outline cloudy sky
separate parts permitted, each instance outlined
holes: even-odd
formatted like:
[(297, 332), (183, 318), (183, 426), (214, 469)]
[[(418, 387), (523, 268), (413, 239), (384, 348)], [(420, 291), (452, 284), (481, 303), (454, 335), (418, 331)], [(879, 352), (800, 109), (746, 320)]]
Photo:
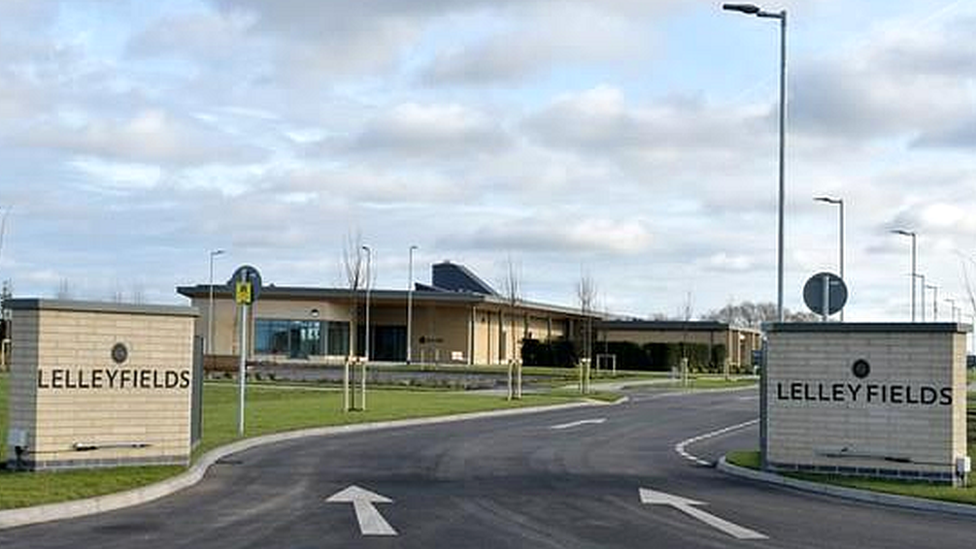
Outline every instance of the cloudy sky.
[[(777, 22), (721, 11), (718, 2), (689, 0), (172, 0), (166, 2), (1, 0), (0, 13), (0, 205), (8, 212), (0, 268), (19, 296), (54, 296), (64, 284), (75, 298), (108, 299), (119, 293), (158, 302), (180, 302), (175, 285), (207, 282), (209, 249), (228, 249), (216, 264), (217, 280), (225, 280), (237, 264), (252, 263), (277, 285), (340, 285), (339, 257), (348, 235), (357, 233), (376, 250), (377, 286), (406, 287), (408, 247), (415, 243), (418, 280), (427, 280), (429, 263), (445, 259), (465, 264), (497, 286), (509, 257), (521, 267), (525, 297), (571, 306), (580, 272), (589, 272), (599, 287), (601, 308), (634, 315), (677, 314), (690, 295), (695, 315), (741, 300), (776, 301)], [(889, 233), (897, 227), (919, 232), (919, 271), (962, 304), (964, 264), (976, 271), (976, 0), (796, 0), (766, 7), (790, 13), (785, 305), (802, 310), (802, 284), (814, 272), (837, 269), (837, 208), (811, 200), (821, 194), (843, 197), (847, 210), (847, 320), (907, 320), (909, 313), (910, 240)]]

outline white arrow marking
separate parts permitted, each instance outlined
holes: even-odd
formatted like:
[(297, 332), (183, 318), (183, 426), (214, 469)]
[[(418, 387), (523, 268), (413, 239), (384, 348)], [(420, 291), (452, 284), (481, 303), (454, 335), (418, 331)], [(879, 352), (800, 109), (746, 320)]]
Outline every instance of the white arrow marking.
[(597, 418), (593, 419), (582, 420), (553, 426), (549, 427), (552, 429), (559, 430), (566, 429), (583, 425), (590, 424), (600, 424), (605, 422), (607, 418)]
[(354, 485), (352, 485), (326, 499), (327, 502), (336, 503), (352, 503), (362, 535), (389, 536), (396, 536), (397, 532), (385, 520), (373, 504), (378, 503), (393, 503), (391, 499)]
[(767, 539), (764, 534), (742, 527), (694, 507), (696, 505), (702, 505), (706, 503), (647, 489), (639, 488), (640, 501), (645, 504), (658, 505), (669, 505), (737, 539)]

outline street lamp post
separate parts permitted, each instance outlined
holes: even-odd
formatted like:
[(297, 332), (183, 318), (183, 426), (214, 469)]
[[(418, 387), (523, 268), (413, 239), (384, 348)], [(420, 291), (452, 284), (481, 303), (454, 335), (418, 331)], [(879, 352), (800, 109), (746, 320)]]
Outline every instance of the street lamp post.
[[(845, 275), (845, 256), (844, 249), (845, 237), (844, 224), (845, 220), (843, 199), (827, 197), (817, 197), (813, 200), (839, 206), (839, 272), (840, 278), (846, 282)], [(842, 307), (840, 314), (840, 321), (844, 322), (844, 311)]]
[(415, 244), (409, 247), (408, 287), (407, 300), (407, 331), (406, 354), (406, 362), (409, 366), (412, 360), (412, 299), (414, 283), (413, 280), (413, 251), (419, 248)]
[(779, 162), (778, 173), (779, 178), (777, 268), (777, 315), (779, 323), (784, 321), (783, 293), (784, 263), (784, 213), (785, 191), (785, 133), (786, 111), (786, 38), (787, 16), (786, 9), (778, 12), (768, 12), (752, 4), (723, 4), (723, 10), (734, 11), (763, 18), (780, 19), (780, 63), (779, 110), (779, 145), (778, 158)]
[(920, 287), (922, 288), (921, 295), (920, 303), (921, 317), (921, 322), (925, 323), (926, 319), (925, 292), (926, 283), (926, 279), (924, 274), (919, 274), (914, 276), (920, 280)]
[(950, 307), (951, 321), (956, 322), (956, 313), (957, 309), (955, 305), (955, 300), (952, 298), (945, 298), (944, 301), (949, 303)]
[(366, 300), (365, 323), (365, 354), (364, 358), (368, 362), (370, 358), (370, 306), (371, 278), (372, 274), (371, 270), (372, 254), (371, 248), (367, 245), (363, 245), (362, 248), (367, 254), (366, 281)]
[(925, 288), (933, 290), (933, 321), (938, 322), (938, 291), (939, 287), (936, 285), (926, 284)]
[(912, 249), (911, 253), (912, 261), (911, 284), (911, 321), (915, 323), (916, 284), (915, 280), (917, 277), (916, 269), (917, 263), (916, 259), (917, 253), (916, 241), (917, 237), (916, 232), (900, 229), (890, 231), (894, 234), (911, 237), (912, 241)]
[(212, 343), (213, 337), (214, 294), (213, 284), (214, 262), (215, 257), (225, 254), (225, 250), (221, 249), (217, 249), (209, 251), (209, 291), (208, 314), (208, 326), (206, 346), (208, 355), (212, 355), (213, 351)]
[[(780, 71), (779, 94), (779, 139), (778, 162), (778, 229), (777, 252), (777, 317), (779, 322), (784, 322), (783, 291), (784, 263), (784, 212), (785, 190), (785, 149), (786, 95), (786, 40), (787, 12), (783, 10), (776, 12), (767, 12), (752, 4), (723, 4), (723, 10), (734, 11), (763, 18), (780, 19)], [(762, 367), (760, 374), (760, 449), (761, 467), (764, 471), (768, 468), (767, 457), (767, 420), (766, 415), (767, 393), (767, 377), (766, 368)]]
[(363, 244), (362, 249), (367, 252), (366, 285), (365, 352), (364, 361), (362, 362), (361, 375), (361, 409), (366, 412), (367, 406), (366, 395), (367, 381), (367, 366), (371, 356), (370, 317), (370, 299), (372, 280), (372, 249), (368, 246)]

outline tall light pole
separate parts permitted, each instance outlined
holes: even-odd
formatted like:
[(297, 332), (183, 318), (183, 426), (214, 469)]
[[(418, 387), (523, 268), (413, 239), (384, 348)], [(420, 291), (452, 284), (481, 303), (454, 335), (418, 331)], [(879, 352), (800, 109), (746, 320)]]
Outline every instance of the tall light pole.
[(894, 234), (911, 237), (912, 241), (911, 262), (912, 260), (911, 283), (911, 321), (915, 323), (916, 317), (915, 311), (916, 295), (916, 284), (915, 279), (917, 278), (916, 267), (916, 254), (917, 250), (916, 245), (916, 240), (917, 236), (915, 232), (900, 229), (890, 231)]
[[(767, 12), (752, 4), (723, 4), (723, 10), (735, 11), (764, 18), (780, 19), (780, 73), (779, 106), (778, 203), (777, 279), (777, 317), (779, 322), (784, 322), (783, 293), (784, 261), (784, 211), (785, 189), (785, 148), (786, 94), (786, 38), (787, 12), (783, 10), (776, 12)], [(760, 372), (760, 453), (761, 469), (766, 470), (768, 466), (767, 459), (767, 419), (766, 415), (767, 393), (767, 369), (763, 367)]]
[(410, 245), (409, 250), (408, 284), (407, 303), (407, 330), (406, 353), (406, 363), (409, 365), (412, 359), (412, 298), (414, 285), (413, 278), (413, 251), (419, 248), (415, 245)]
[(779, 174), (778, 223), (777, 280), (777, 311), (779, 323), (784, 321), (783, 293), (784, 263), (784, 212), (785, 190), (785, 133), (786, 111), (786, 38), (787, 16), (786, 9), (778, 12), (768, 12), (753, 4), (723, 4), (723, 10), (734, 11), (763, 18), (771, 18), (780, 20), (780, 78), (779, 101)]
[(954, 323), (957, 317), (956, 313), (957, 309), (955, 305), (955, 300), (952, 298), (945, 298), (944, 301), (949, 303), (951, 308), (950, 309), (951, 319)]
[(214, 291), (213, 287), (214, 261), (215, 257), (225, 254), (225, 250), (221, 249), (217, 249), (209, 251), (209, 294), (208, 315), (207, 348), (207, 354), (212, 356), (213, 350), (212, 342), (213, 338), (213, 326), (214, 304)]
[(934, 295), (933, 298), (933, 321), (938, 322), (938, 291), (939, 287), (936, 285), (926, 284), (923, 290), (923, 293), (925, 288), (933, 290)]
[[(840, 278), (846, 282), (845, 275), (844, 247), (845, 237), (844, 224), (845, 220), (844, 211), (844, 204), (843, 199), (833, 198), (824, 196), (814, 198), (815, 201), (822, 202), (839, 206), (839, 272)], [(840, 314), (840, 321), (844, 322), (844, 311), (842, 307)]]
[(367, 252), (366, 286), (365, 339), (365, 360), (368, 362), (370, 358), (370, 303), (371, 281), (372, 274), (371, 269), (371, 259), (372, 253), (371, 248), (367, 245), (363, 245), (362, 249)]
[(926, 283), (926, 279), (924, 274), (919, 274), (915, 276), (920, 280), (920, 285), (922, 289), (921, 294), (920, 305), (921, 315), (921, 322), (925, 323), (926, 319), (925, 292)]

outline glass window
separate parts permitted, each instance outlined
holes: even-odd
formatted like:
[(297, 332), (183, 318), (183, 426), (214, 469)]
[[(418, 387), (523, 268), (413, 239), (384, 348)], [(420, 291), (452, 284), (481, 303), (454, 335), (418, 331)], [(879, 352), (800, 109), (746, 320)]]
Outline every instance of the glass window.
[(266, 319), (255, 319), (255, 353), (262, 354), (285, 355), (291, 358), (306, 358), (313, 355), (321, 355), (323, 350), (321, 322), (316, 321)]
[(349, 349), (349, 324), (345, 322), (325, 322), (322, 324), (327, 324), (327, 354), (331, 356), (344, 356), (348, 355)]

